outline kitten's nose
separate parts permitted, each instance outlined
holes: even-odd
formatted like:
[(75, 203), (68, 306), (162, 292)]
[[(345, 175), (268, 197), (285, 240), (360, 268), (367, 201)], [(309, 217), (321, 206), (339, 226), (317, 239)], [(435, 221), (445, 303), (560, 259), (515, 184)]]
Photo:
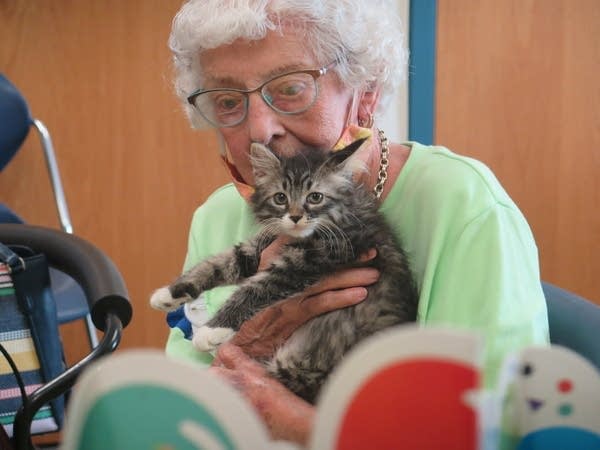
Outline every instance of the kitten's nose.
[(289, 217), (294, 223), (298, 223), (298, 221), (303, 217), (300, 215), (290, 215)]

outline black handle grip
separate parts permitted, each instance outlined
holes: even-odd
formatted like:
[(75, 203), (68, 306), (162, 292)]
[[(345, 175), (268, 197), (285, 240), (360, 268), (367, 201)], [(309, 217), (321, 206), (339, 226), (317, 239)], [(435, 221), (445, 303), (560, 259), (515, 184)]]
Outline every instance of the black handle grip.
[(132, 316), (132, 309), (124, 282), (120, 273), (110, 258), (91, 243), (77, 236), (58, 230), (39, 226), (19, 224), (0, 224), (0, 242), (9, 245), (24, 245), (45, 254), (50, 265), (66, 273), (75, 279), (81, 286), (86, 296), (94, 325), (101, 331), (105, 331), (107, 316), (112, 313), (116, 315), (120, 320), (124, 328), (128, 325)]

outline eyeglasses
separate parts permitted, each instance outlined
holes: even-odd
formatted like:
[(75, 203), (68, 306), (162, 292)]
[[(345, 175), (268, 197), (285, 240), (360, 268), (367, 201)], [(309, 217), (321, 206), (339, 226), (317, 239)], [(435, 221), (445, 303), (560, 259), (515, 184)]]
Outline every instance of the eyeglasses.
[(230, 88), (200, 89), (191, 94), (186, 100), (212, 125), (216, 127), (233, 127), (244, 121), (247, 115), (249, 103), (249, 95), (257, 91), (267, 105), (277, 112), (288, 115), (299, 114), (309, 109), (315, 102), (319, 92), (317, 79), (327, 73), (335, 63), (316, 69), (295, 71), (283, 74), (270, 79), (254, 89), (247, 90)]

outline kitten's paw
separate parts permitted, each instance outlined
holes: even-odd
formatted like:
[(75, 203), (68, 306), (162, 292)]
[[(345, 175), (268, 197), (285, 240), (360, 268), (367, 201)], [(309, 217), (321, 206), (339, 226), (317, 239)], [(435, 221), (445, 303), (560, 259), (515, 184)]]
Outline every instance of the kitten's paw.
[(200, 351), (209, 352), (214, 350), (221, 344), (227, 341), (233, 337), (236, 332), (230, 328), (223, 328), (219, 327), (215, 328), (204, 326), (197, 329), (194, 333), (192, 343), (195, 348)]
[(173, 298), (168, 288), (167, 287), (163, 287), (156, 290), (152, 295), (150, 299), (150, 304), (153, 308), (167, 312), (172, 311), (176, 309), (181, 305), (191, 300), (191, 297), (187, 296), (188, 297)]

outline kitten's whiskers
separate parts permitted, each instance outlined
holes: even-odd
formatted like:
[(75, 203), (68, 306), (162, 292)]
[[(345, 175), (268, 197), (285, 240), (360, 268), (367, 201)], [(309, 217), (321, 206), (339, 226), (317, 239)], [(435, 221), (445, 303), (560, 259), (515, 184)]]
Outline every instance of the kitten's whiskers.
[(270, 218), (260, 221), (261, 228), (257, 235), (257, 242), (259, 248), (264, 248), (267, 241), (272, 241), (272, 237), (279, 235), (281, 231), (280, 220), (276, 218)]
[(322, 231), (324, 235), (328, 236), (331, 250), (340, 258), (351, 259), (355, 257), (352, 243), (342, 228), (329, 219), (323, 217), (318, 223), (318, 229)]

